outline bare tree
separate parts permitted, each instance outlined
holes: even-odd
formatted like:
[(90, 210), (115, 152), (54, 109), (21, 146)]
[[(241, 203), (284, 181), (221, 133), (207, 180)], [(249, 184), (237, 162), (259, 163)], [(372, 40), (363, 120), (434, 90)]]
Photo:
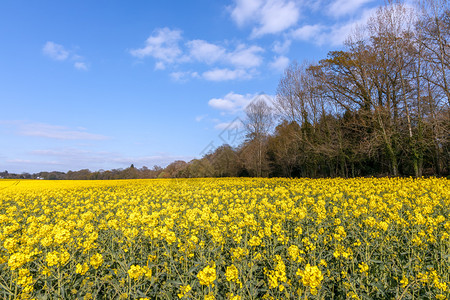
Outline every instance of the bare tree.
[(425, 50), (426, 54), (423, 58), (428, 62), (432, 71), (427, 78), (431, 83), (441, 89), (448, 105), (450, 105), (450, 10), (448, 0), (423, 0), (418, 3), (421, 10), (421, 14), (417, 24), (420, 35), (420, 41)]
[(245, 160), (250, 168), (254, 170), (256, 176), (260, 177), (267, 168), (267, 159), (266, 155), (267, 139), (273, 124), (273, 112), (271, 107), (267, 104), (262, 95), (250, 103), (245, 110), (246, 114), (245, 127), (247, 133), (246, 135), (247, 139), (244, 154)]

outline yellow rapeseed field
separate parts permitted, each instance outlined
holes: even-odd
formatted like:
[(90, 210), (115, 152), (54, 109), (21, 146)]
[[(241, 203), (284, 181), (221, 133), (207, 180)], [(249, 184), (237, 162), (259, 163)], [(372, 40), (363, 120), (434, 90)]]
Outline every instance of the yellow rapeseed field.
[(228, 178), (224, 179), (188, 179), (89, 181), (28, 181), (0, 180), (0, 299), (9, 299), (308, 299), (450, 299), (450, 188), (448, 179), (408, 179), (392, 178), (370, 179), (280, 179)]

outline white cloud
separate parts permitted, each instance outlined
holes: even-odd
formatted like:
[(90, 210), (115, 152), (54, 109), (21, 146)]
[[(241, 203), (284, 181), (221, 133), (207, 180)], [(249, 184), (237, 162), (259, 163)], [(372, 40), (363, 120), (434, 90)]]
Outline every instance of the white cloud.
[(141, 48), (130, 50), (130, 54), (136, 57), (140, 58), (144, 58), (150, 56), (157, 60), (156, 68), (161, 69), (165, 67), (165, 63), (172, 63), (179, 59), (182, 53), (182, 52), (178, 45), (180, 40), (182, 39), (180, 30), (172, 30), (166, 27), (167, 28), (160, 28), (155, 30), (151, 36), (147, 39), (143, 48)]
[(274, 52), (278, 54), (284, 54), (288, 52), (291, 44), (291, 40), (287, 39), (282, 43), (278, 41), (275, 41), (272, 48), (273, 52)]
[(49, 41), (42, 47), (42, 53), (52, 59), (58, 61), (64, 61), (69, 60), (73, 62), (74, 60), (74, 68), (78, 70), (82, 70), (87, 71), (89, 66), (83, 61), (83, 57), (77, 54), (72, 51), (67, 50), (64, 46), (50, 41)]
[(35, 161), (27, 159), (10, 159), (5, 161), (8, 163), (28, 166), (31, 165), (61, 165), (61, 163), (57, 161)]
[(186, 76), (186, 72), (172, 72), (171, 74), (170, 72), (170, 77), (176, 81), (178, 81), (183, 80)]
[(174, 72), (170, 73), (170, 76), (173, 80), (178, 81), (186, 81), (191, 78), (198, 78), (199, 76), (197, 72), (192, 72), (186, 71), (188, 72), (179, 71), (178, 72)]
[(326, 28), (325, 26), (318, 24), (314, 24), (316, 25), (305, 25), (291, 32), (291, 36), (295, 39), (300, 40), (307, 41), (319, 36)]
[(203, 40), (191, 40), (186, 43), (187, 47), (189, 48), (190, 56), (194, 59), (198, 61), (204, 62), (208, 64), (216, 63), (218, 61), (223, 60), (226, 55), (226, 50), (222, 47), (208, 42)]
[(155, 63), (155, 70), (165, 70), (166, 67), (164, 63), (160, 61), (159, 61)]
[(244, 70), (241, 69), (231, 70), (227, 68), (221, 68), (223, 69), (215, 68), (217, 69), (210, 70), (203, 73), (202, 76), (205, 79), (211, 81), (223, 81), (239, 79), (250, 79), (251, 75)]
[(239, 68), (250, 68), (260, 66), (263, 59), (260, 53), (264, 52), (264, 49), (258, 46), (247, 46), (243, 44), (239, 44), (234, 51), (227, 51), (227, 49), (222, 46), (216, 45), (203, 40), (193, 40), (186, 43), (186, 44), (189, 49), (189, 56), (191, 59), (209, 64), (219, 63), (221, 64), (232, 65)]
[(328, 14), (335, 17), (341, 17), (355, 12), (360, 9), (361, 5), (362, 6), (366, 3), (373, 1), (374, 0), (337, 0), (335, 1), (329, 5), (328, 10)]
[(375, 12), (377, 8), (363, 9), (357, 17), (349, 19), (344, 22), (339, 22), (332, 25), (326, 26), (322, 24), (305, 25), (290, 32), (289, 34), (293, 39), (312, 42), (318, 45), (341, 46), (345, 41), (353, 32), (353, 31), (359, 27), (363, 27), (367, 23), (369, 19)]
[(269, 64), (270, 68), (271, 68), (279, 72), (283, 72), (289, 64), (289, 58), (285, 56), (277, 56), (279, 57), (275, 57), (273, 61)]
[(44, 123), (39, 123), (20, 121), (4, 121), (0, 123), (3, 124), (10, 125), (16, 128), (17, 134), (25, 136), (31, 136), (49, 138), (53, 139), (68, 140), (104, 140), (109, 138), (103, 135), (95, 134), (87, 132), (83, 130), (77, 129), (72, 129), (64, 126), (52, 125)]
[(239, 45), (233, 52), (228, 55), (228, 59), (231, 64), (237, 67), (246, 68), (250, 68), (259, 66), (262, 62), (262, 57), (258, 54), (264, 51), (261, 47), (255, 46), (246, 47), (245, 45)]
[[(238, 70), (230, 70), (225, 68), (205, 72), (203, 76), (209, 80), (224, 80), (222, 78), (231, 79), (248, 77), (243, 69), (247, 69), (257, 67), (262, 64), (263, 58), (261, 54), (265, 50), (258, 46), (249, 46), (242, 44), (237, 45), (235, 49), (230, 51), (223, 46), (211, 43), (204, 40), (191, 40), (184, 43), (186, 49), (185, 53), (179, 44), (182, 40), (181, 31), (164, 28), (160, 29), (156, 29), (152, 35), (147, 39), (145, 48), (131, 50), (130, 54), (139, 58), (152, 57), (156, 60), (155, 69), (162, 70), (166, 68), (167, 64), (177, 63), (198, 62), (204, 63), (208, 65), (217, 64), (228, 66), (232, 66)], [(171, 77), (177, 80), (184, 76), (186, 72), (172, 72)], [(200, 77), (198, 75), (192, 77)]]
[(205, 119), (208, 115), (198, 115), (200, 116), (196, 116), (195, 119), (196, 122), (199, 122)]
[(299, 8), (296, 3), (297, 2), (286, 0), (236, 0), (235, 5), (231, 12), (231, 16), (238, 26), (242, 26), (249, 23), (253, 25), (252, 36), (257, 37), (267, 34), (272, 34), (281, 32), (296, 24), (300, 16)]
[(230, 113), (235, 113), (238, 111), (242, 110), (255, 98), (255, 94), (247, 94), (243, 95), (234, 93), (235, 92), (231, 92), (227, 94), (222, 98), (213, 98), (209, 100), (208, 105), (216, 109)]
[(231, 14), (232, 19), (236, 22), (238, 26), (243, 26), (244, 24), (254, 20), (256, 17), (256, 12), (258, 12), (261, 8), (263, 0), (236, 0), (235, 3), (236, 1), (235, 7), (232, 9)]
[(323, 36), (323, 42), (328, 41), (330, 44), (335, 46), (342, 45), (345, 41), (353, 32), (356, 28), (365, 26), (372, 15), (373, 16), (377, 9), (378, 8), (365, 9), (357, 19), (353, 19), (345, 23), (341, 24), (337, 24), (332, 27), (328, 35)]
[[(262, 47), (255, 45), (248, 45), (241, 43), (234, 43), (235, 46), (225, 41), (223, 45), (209, 42), (204, 40), (196, 39), (185, 41), (180, 30), (174, 30), (167, 28), (160, 28), (154, 30), (151, 36), (147, 39), (143, 48), (129, 50), (130, 55), (140, 58), (151, 57), (155, 59), (155, 70), (163, 70), (171, 66), (179, 70), (169, 72), (169, 76), (176, 81), (184, 81), (190, 78), (202, 78), (211, 81), (250, 79), (253, 75), (258, 73), (257, 68), (261, 66), (264, 60), (263, 54), (265, 51)], [(201, 63), (209, 66), (213, 65), (215, 67), (203, 71), (199, 74), (198, 72), (181, 70), (179, 66), (187, 63)]]
[(252, 34), (254, 36), (260, 36), (266, 34), (278, 33), (283, 31), (288, 28), (296, 24), (300, 16), (299, 11), (294, 1), (289, 1), (289, 2), (273, 0), (274, 1), (268, 1), (263, 7), (261, 11), (260, 28), (254, 28)]
[(74, 65), (75, 68), (79, 70), (82, 70), (87, 71), (88, 69), (88, 67), (86, 63), (82, 62), (75, 62)]
[(215, 125), (214, 128), (218, 130), (226, 130), (224, 129), (231, 130), (240, 129), (243, 127), (243, 123), (241, 122), (234, 121), (230, 122), (222, 122)]
[(62, 45), (54, 43), (55, 42), (47, 41), (42, 50), (43, 54), (49, 57), (54, 60), (62, 61), (66, 60), (69, 56), (69, 51), (66, 50)]

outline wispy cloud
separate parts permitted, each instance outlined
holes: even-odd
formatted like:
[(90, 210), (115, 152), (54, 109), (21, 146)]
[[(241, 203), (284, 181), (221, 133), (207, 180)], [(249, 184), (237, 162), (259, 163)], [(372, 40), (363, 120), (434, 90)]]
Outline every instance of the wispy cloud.
[(155, 69), (161, 70), (166, 69), (168, 65), (179, 65), (185, 63), (201, 63), (207, 66), (216, 65), (213, 69), (203, 72), (203, 76), (199, 76), (197, 72), (192, 72), (181, 71), (171, 72), (169, 76), (178, 81), (185, 80), (189, 78), (198, 78), (202, 77), (207, 80), (215, 81), (241, 79), (247, 79), (254, 73), (247, 70), (259, 67), (263, 61), (263, 48), (255, 45), (246, 45), (242, 43), (237, 44), (234, 49), (230, 50), (222, 45), (211, 43), (207, 41), (198, 39), (183, 41), (181, 30), (172, 30), (168, 28), (161, 28), (155, 30), (151, 36), (146, 41), (145, 47), (131, 50), (129, 54), (141, 59), (148, 57), (155, 59)]
[(277, 56), (276, 58), (275, 56), (273, 61), (269, 63), (270, 68), (271, 68), (279, 72), (283, 72), (289, 64), (289, 58), (285, 56)]
[(75, 68), (79, 70), (87, 71), (88, 69), (88, 67), (86, 63), (82, 62), (75, 62), (74, 65)]
[(313, 25), (303, 25), (303, 26), (296, 29), (291, 32), (291, 36), (295, 39), (305, 41), (313, 40), (314, 37), (317, 41), (317, 36), (318, 36), (324, 32), (327, 28), (326, 26), (319, 24), (315, 24)]
[[(143, 48), (136, 48), (129, 51), (132, 56), (140, 59), (153, 58), (157, 70), (169, 69), (168, 73), (173, 80), (182, 82), (194, 78), (202, 78), (209, 81), (251, 80), (261, 73), (262, 68), (280, 71), (286, 67), (289, 61), (288, 52), (293, 42), (306, 42), (321, 46), (341, 46), (355, 27), (367, 21), (369, 15), (375, 8), (369, 8), (366, 4), (374, 0), (334, 0), (330, 2), (320, 1), (282, 0), (233, 0), (233, 4), (227, 8), (232, 20), (241, 28), (247, 26), (251, 28), (250, 38), (251, 44), (238, 41), (231, 41), (213, 42), (201, 39), (185, 40), (181, 30), (166, 27), (155, 29), (145, 42)], [(317, 22), (307, 24), (306, 10), (315, 13)], [(274, 39), (270, 47), (263, 47), (259, 45), (268, 42), (262, 39), (255, 39), (264, 36), (268, 40), (270, 33)], [(188, 64), (190, 71), (182, 68)], [(305, 14), (304, 20), (300, 17)]]
[(230, 92), (221, 98), (213, 98), (209, 100), (208, 105), (214, 108), (227, 113), (235, 113), (242, 110), (255, 98), (256, 94), (244, 94), (246, 95), (239, 94), (232, 92)]
[(243, 123), (241, 122), (237, 122), (235, 119), (234, 121), (226, 122), (221, 122), (215, 125), (214, 128), (214, 129), (221, 130), (226, 130), (224, 129), (231, 130), (240, 129), (243, 127)]
[(172, 30), (166, 27), (156, 29), (149, 38), (145, 41), (145, 45), (143, 48), (133, 49), (130, 52), (130, 54), (136, 57), (141, 59), (149, 56), (154, 58), (157, 60), (156, 69), (164, 69), (168, 63), (172, 63), (180, 59), (182, 52), (179, 47), (179, 43), (182, 38), (181, 36), (182, 32), (179, 30)]
[(341, 17), (346, 15), (351, 14), (357, 11), (365, 4), (374, 1), (372, 0), (336, 0), (329, 5), (328, 10), (328, 14), (334, 17)]
[(227, 56), (227, 52), (225, 48), (221, 46), (210, 43), (206, 41), (196, 39), (198, 40), (192, 40), (187, 42), (186, 45), (188, 49), (190, 57), (200, 62), (203, 62), (209, 64), (213, 64), (223, 60)]
[(83, 62), (84, 58), (73, 51), (68, 50), (62, 45), (51, 41), (47, 41), (44, 45), (42, 49), (42, 53), (53, 60), (58, 61), (64, 61), (69, 60), (74, 61), (74, 68), (79, 70), (88, 71), (87, 63)]
[(69, 51), (66, 50), (62, 45), (54, 43), (54, 42), (49, 41), (43, 46), (42, 50), (43, 54), (50, 58), (54, 60), (61, 61), (62, 61), (66, 60), (69, 56)]
[(2, 121), (0, 124), (2, 124), (10, 126), (15, 127), (15, 131), (17, 135), (40, 137), (45, 138), (65, 140), (103, 140), (110, 139), (106, 136), (87, 132), (79, 128), (75, 129), (70, 128), (65, 126), (53, 125), (44, 123), (40, 123), (21, 121)]
[(199, 122), (205, 119), (208, 115), (206, 114), (204, 115), (200, 115), (195, 117), (195, 121), (198, 122)]
[(258, 46), (247, 46), (244, 44), (240, 44), (232, 51), (228, 51), (225, 47), (207, 42), (203, 40), (193, 40), (186, 43), (189, 50), (189, 57), (197, 61), (209, 64), (218, 63), (226, 64), (241, 68), (247, 68), (258, 67), (262, 62), (262, 58), (261, 54), (265, 50)]
[(169, 74), (171, 78), (175, 81), (183, 82), (187, 81), (191, 78), (199, 78), (200, 76), (197, 72), (187, 71), (176, 71), (178, 72), (173, 72)]
[(231, 16), (237, 25), (241, 27), (248, 24), (253, 26), (252, 33), (252, 37), (259, 37), (268, 34), (280, 33), (296, 24), (300, 17), (300, 11), (297, 2), (284, 0), (236, 0), (234, 5), (231, 9)]
[(20, 165), (27, 165), (25, 166), (34, 165), (47, 166), (49, 165), (54, 166), (58, 166), (63, 164), (61, 163), (53, 160), (51, 161), (46, 160), (44, 161), (39, 161), (27, 159), (9, 159), (5, 161), (7, 162), (5, 163)]
[(330, 25), (320, 24), (310, 24), (304, 25), (291, 31), (289, 35), (292, 39), (310, 42), (319, 45), (341, 46), (345, 41), (353, 32), (356, 29), (366, 24), (371, 16), (374, 14), (377, 8), (375, 6), (374, 8), (364, 9), (359, 12), (359, 14), (353, 17)]
[(237, 67), (250, 68), (259, 66), (262, 62), (262, 58), (259, 54), (265, 51), (261, 47), (257, 46), (252, 46), (248, 47), (242, 44), (241, 44), (232, 52), (226, 58), (230, 61), (230, 63)]
[(221, 69), (217, 68), (217, 69), (210, 70), (203, 73), (202, 77), (210, 81), (224, 81), (240, 79), (250, 79), (251, 75), (246, 71), (241, 69), (237, 69), (233, 70), (227, 68), (223, 68)]
[(282, 42), (278, 41), (275, 41), (273, 45), (272, 51), (278, 54), (284, 54), (288, 52), (292, 42), (290, 39), (287, 39)]

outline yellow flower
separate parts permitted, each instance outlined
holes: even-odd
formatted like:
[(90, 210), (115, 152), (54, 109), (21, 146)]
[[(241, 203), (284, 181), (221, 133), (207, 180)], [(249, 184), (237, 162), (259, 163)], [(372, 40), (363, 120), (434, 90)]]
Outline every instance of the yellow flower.
[(99, 266), (102, 265), (103, 261), (103, 257), (102, 254), (97, 253), (93, 255), (92, 255), (90, 259), (90, 264), (95, 268), (93, 269), (98, 269)]
[(293, 261), (297, 261), (297, 259), (299, 255), (299, 250), (298, 246), (294, 245), (291, 245), (288, 249), (288, 253), (291, 258)]
[(358, 265), (360, 270), (359, 269), (360, 273), (367, 274), (369, 268), (367, 264), (364, 262), (362, 262), (362, 263)]
[(211, 293), (212, 294), (208, 294), (204, 296), (204, 300), (214, 300), (215, 298), (215, 296)]
[(70, 232), (70, 231), (64, 228), (58, 228), (57, 227), (56, 232), (54, 235), (54, 241), (59, 244), (65, 243), (69, 241), (71, 237)]
[(15, 253), (11, 255), (8, 261), (8, 266), (12, 269), (10, 270), (14, 270), (21, 267), (22, 265), (26, 263), (28, 259), (27, 255), (26, 255), (22, 253)]
[(387, 222), (383, 221), (381, 222), (380, 222), (378, 226), (384, 231), (386, 231), (388, 228), (389, 224)]
[(238, 279), (239, 272), (235, 265), (231, 265), (226, 268), (226, 272), (225, 274), (226, 278), (228, 281), (232, 281), (238, 283), (239, 281), (239, 277)]
[(88, 300), (93, 299), (93, 297), (91, 293), (86, 293), (84, 297), (84, 300)]
[(69, 260), (70, 256), (70, 254), (66, 251), (65, 250), (61, 252), (55, 251), (49, 252), (46, 257), (47, 264), (48, 266), (63, 265)]
[(23, 268), (19, 270), (18, 275), (17, 283), (23, 287), (25, 287), (33, 284), (33, 279), (28, 269), (23, 269)]
[(179, 291), (179, 293), (177, 294), (179, 298), (182, 298), (192, 289), (190, 285), (186, 285), (184, 286), (180, 286)]
[(231, 295), (229, 297), (230, 300), (241, 300), (242, 298), (242, 297), (238, 295), (234, 295), (232, 292)]
[(249, 245), (252, 246), (259, 246), (261, 243), (261, 238), (260, 238), (257, 236), (253, 236), (248, 242)]
[(400, 282), (402, 286), (402, 288), (404, 288), (408, 285), (409, 281), (407, 277), (403, 276), (402, 280)]
[(137, 280), (142, 276), (144, 275), (144, 269), (138, 265), (131, 265), (129, 270), (127, 272), (129, 276), (135, 280)]
[(284, 285), (278, 283), (279, 281), (283, 283), (283, 282), (287, 282), (286, 272), (286, 268), (284, 263), (280, 255), (275, 255), (274, 261), (276, 262), (276, 265), (274, 270), (266, 270), (265, 273), (266, 274), (268, 278), (269, 288), (274, 288), (278, 287), (280, 291), (284, 291)]
[(87, 263), (83, 263), (83, 264), (78, 263), (76, 266), (76, 271), (75, 271), (76, 273), (81, 275), (85, 275), (85, 274), (89, 269), (89, 267)]
[(212, 284), (216, 279), (216, 273), (215, 264), (214, 262), (212, 267), (208, 266), (207, 266), (202, 270), (198, 273), (197, 277), (199, 280), (201, 285), (205, 285), (208, 286)]
[(297, 275), (302, 277), (301, 281), (302, 281), (303, 285), (311, 288), (311, 293), (314, 295), (318, 294), (317, 293), (317, 289), (320, 285), (323, 278), (322, 272), (320, 270), (317, 266), (312, 266), (309, 264), (307, 264), (304, 270), (302, 270), (298, 269), (296, 273)]

